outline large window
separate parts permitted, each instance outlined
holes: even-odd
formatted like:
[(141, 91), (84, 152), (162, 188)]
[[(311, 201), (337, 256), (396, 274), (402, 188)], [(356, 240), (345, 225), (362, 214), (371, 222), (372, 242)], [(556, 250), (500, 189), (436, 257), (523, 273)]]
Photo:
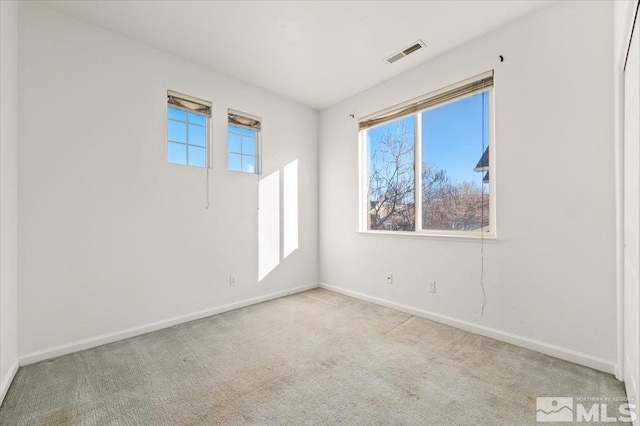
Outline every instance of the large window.
[(211, 104), (206, 101), (169, 91), (168, 95), (167, 116), (167, 162), (171, 164), (187, 165), (204, 168), (208, 166), (209, 125), (211, 113)]
[(261, 118), (244, 113), (242, 113), (232, 110), (228, 110), (228, 134), (227, 138), (228, 150), (228, 170), (253, 174), (260, 173), (260, 142)]
[(492, 141), (491, 122), (491, 104), (494, 78), (490, 73), (446, 89), (436, 94), (364, 119), (361, 123), (362, 183), (362, 229), (372, 231), (404, 231), (429, 234), (493, 236), (495, 228), (492, 201), (493, 176), (490, 146)]

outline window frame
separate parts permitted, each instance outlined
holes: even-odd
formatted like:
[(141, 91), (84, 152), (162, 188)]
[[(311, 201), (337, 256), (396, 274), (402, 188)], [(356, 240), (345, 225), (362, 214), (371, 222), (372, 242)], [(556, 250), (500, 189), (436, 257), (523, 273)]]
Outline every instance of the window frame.
[[(166, 119), (166, 164), (174, 166), (182, 166), (193, 167), (199, 169), (206, 169), (211, 168), (211, 128), (211, 117), (203, 113), (175, 105), (167, 104)], [(180, 122), (184, 121), (172, 119), (168, 117), (168, 108), (173, 108), (184, 112), (188, 114), (194, 114), (205, 118), (205, 128), (206, 132), (205, 137), (205, 167), (190, 165), (189, 162), (189, 146), (200, 148), (204, 148), (201, 146), (193, 144), (189, 144), (188, 131), (189, 133), (188, 126), (190, 124), (187, 120), (183, 122), (187, 125), (186, 136), (186, 143), (171, 141), (169, 138), (169, 127), (168, 125), (170, 120)], [(169, 161), (169, 153), (168, 144), (171, 143), (176, 143), (186, 145), (186, 164), (174, 163)]]
[[(385, 122), (359, 130), (358, 134), (359, 202), (359, 226), (358, 233), (369, 234), (400, 236), (443, 237), (447, 239), (497, 239), (496, 221), (496, 174), (495, 113), (495, 86), (471, 93), (397, 117)], [(422, 145), (421, 141), (422, 129), (422, 112), (436, 108), (484, 92), (488, 93), (488, 115), (489, 177), (489, 232), (424, 229), (422, 217)], [(367, 140), (367, 132), (372, 129), (393, 122), (401, 120), (412, 115), (415, 121), (414, 140), (414, 203), (414, 231), (370, 230), (369, 199), (369, 172), (368, 168), (369, 156)], [(421, 97), (425, 99), (430, 97), (437, 93), (446, 91), (473, 80), (473, 78)]]
[[(249, 126), (245, 126), (237, 123), (231, 124), (227, 119), (226, 134), (226, 169), (228, 172), (239, 173), (246, 175), (262, 175), (262, 118), (246, 113), (231, 109), (228, 109), (227, 115), (232, 114), (256, 120), (260, 122), (260, 126), (256, 128)], [(255, 172), (248, 172), (241, 170), (233, 170), (229, 168), (229, 154), (234, 154), (242, 156), (251, 156), (251, 155), (230, 151), (229, 146), (229, 134), (230, 136), (229, 126), (238, 128), (251, 130), (255, 132), (255, 155), (252, 156), (255, 158)], [(241, 135), (241, 143), (244, 136)]]

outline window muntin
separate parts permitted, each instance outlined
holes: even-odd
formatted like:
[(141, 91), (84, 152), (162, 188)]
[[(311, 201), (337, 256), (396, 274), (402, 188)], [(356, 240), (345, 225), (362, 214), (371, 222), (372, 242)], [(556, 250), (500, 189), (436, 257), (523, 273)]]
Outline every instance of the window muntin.
[(172, 164), (186, 165), (204, 168), (208, 166), (209, 127), (211, 112), (211, 103), (200, 99), (170, 91), (168, 91), (167, 120), (167, 163)]
[[(362, 200), (363, 212), (362, 229), (368, 231), (405, 231), (437, 235), (494, 236), (493, 183), (490, 179), (494, 176), (489, 147), (492, 138), (491, 125), (491, 107), (493, 91), (493, 76), (483, 78), (481, 88), (468, 89), (473, 83), (464, 82), (452, 89), (441, 91), (432, 98), (425, 98), (361, 121)], [(409, 178), (414, 175), (413, 188)], [(418, 109), (410, 105), (427, 106)], [(439, 97), (443, 102), (431, 101)]]
[(261, 122), (259, 118), (250, 115), (229, 110), (228, 115), (228, 134), (227, 138), (228, 156), (228, 170), (232, 171), (248, 173), (260, 173), (260, 138)]

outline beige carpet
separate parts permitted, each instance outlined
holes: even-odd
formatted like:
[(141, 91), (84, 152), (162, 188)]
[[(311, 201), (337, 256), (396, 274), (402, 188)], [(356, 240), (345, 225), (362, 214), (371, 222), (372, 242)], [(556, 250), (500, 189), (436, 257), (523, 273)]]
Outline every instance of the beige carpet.
[(0, 425), (163, 425), (274, 424), (433, 425), (517, 425), (536, 424), (536, 396), (624, 396), (624, 385), (607, 374), (321, 289), (302, 293), (20, 368), (0, 410)]

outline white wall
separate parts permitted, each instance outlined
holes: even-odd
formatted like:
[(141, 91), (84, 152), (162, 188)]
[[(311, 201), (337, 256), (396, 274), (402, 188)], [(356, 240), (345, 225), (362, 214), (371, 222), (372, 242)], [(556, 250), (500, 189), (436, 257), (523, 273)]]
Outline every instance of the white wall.
[[(613, 373), (617, 360), (616, 337), (615, 229), (612, 46), (612, 5), (607, 2), (559, 2), (320, 112), (320, 279), (323, 285), (396, 307)], [(481, 245), (478, 241), (358, 235), (358, 198), (357, 123), (349, 114), (360, 117), (491, 69), (495, 69), (497, 224), (498, 241), (484, 243), (484, 266), (487, 301), (485, 312), (481, 316)], [(437, 280), (437, 294), (427, 293), (426, 280)], [(385, 273), (394, 273), (394, 285), (385, 284)], [(505, 55), (504, 63), (499, 62), (498, 55)]]
[(17, 211), (17, 84), (18, 3), (13, 1), (1, 1), (0, 6), (0, 176), (0, 404), (4, 397), (18, 366), (17, 361)]
[[(317, 112), (28, 2), (20, 4), (19, 38), (19, 212), (19, 354), (25, 363), (109, 341), (183, 320), (238, 306), (242, 301), (299, 290), (302, 285), (317, 286), (317, 121)], [(299, 247), (258, 283), (258, 176), (226, 172), (226, 112), (228, 107), (263, 117), (263, 169), (265, 178), (298, 159), (299, 175)], [(210, 174), (211, 209), (205, 210), (206, 170), (165, 164), (166, 94), (168, 88), (213, 102), (213, 167)], [(229, 287), (229, 275), (238, 275), (238, 286)]]

